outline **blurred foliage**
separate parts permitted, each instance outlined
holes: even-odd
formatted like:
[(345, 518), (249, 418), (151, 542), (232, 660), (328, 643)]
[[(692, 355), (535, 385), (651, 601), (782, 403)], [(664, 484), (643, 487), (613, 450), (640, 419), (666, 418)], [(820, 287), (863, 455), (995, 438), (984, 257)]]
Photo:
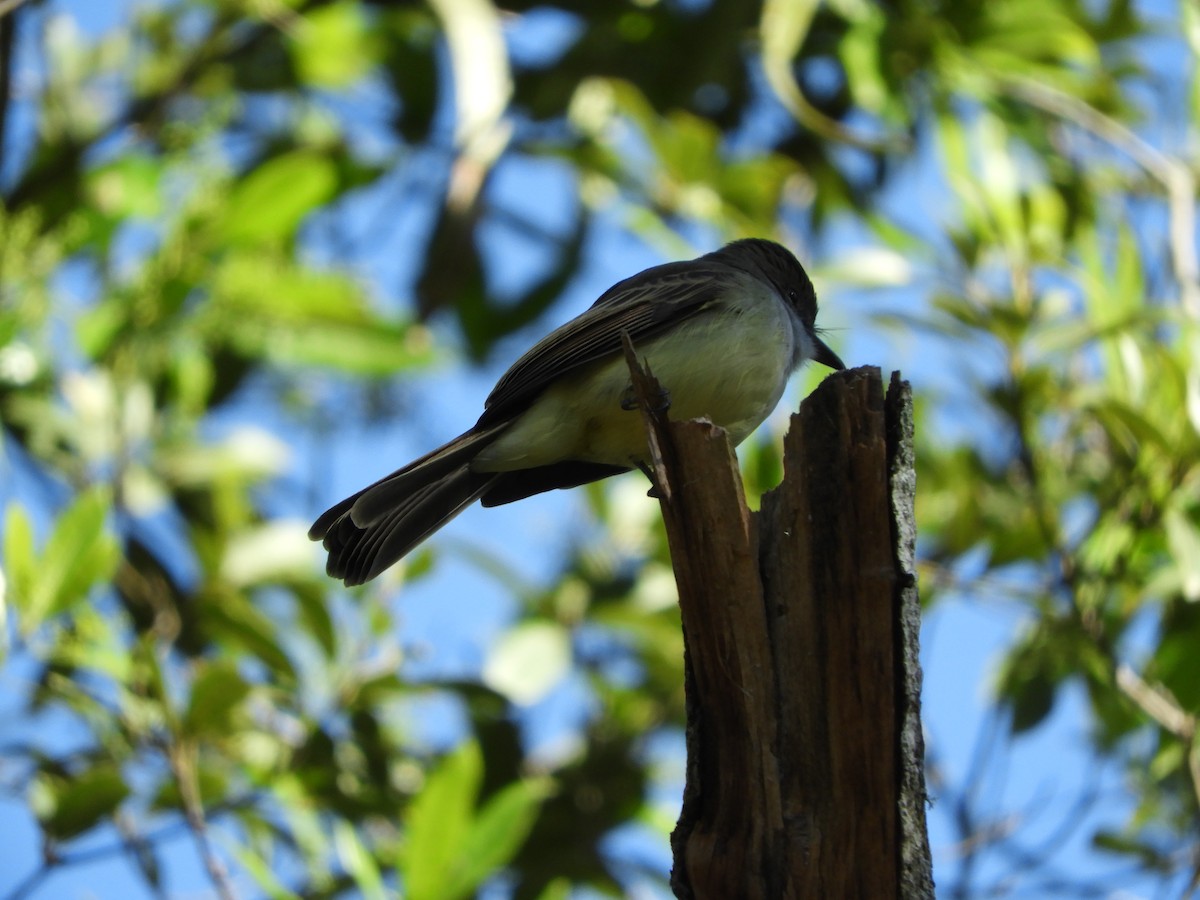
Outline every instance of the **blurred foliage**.
[[(562, 898), (582, 885), (612, 895), (665, 874), (614, 855), (611, 835), (635, 822), (665, 838), (671, 823), (653, 799), (653, 740), (682, 727), (682, 644), (663, 536), (606, 485), (583, 492), (606, 536), (577, 544), (549, 585), (515, 587), (522, 609), (472, 681), (411, 681), (394, 606), (395, 576), (348, 596), (319, 572), (303, 521), (331, 496), (300, 504), (290, 448), (297, 429), (398, 414), (399, 400), (384, 387), (445, 357), (425, 321), (453, 324), (474, 361), (544, 314), (578, 275), (597, 228), (626, 228), (672, 256), (689, 252), (681, 234), (712, 241), (787, 232), (818, 246), (836, 223), (858, 222), (874, 245), (829, 262), (827, 284), (901, 290), (911, 301), (859, 328), (896, 326), (899, 342), (939, 341), (957, 363), (920, 392), (919, 511), (925, 602), (953, 593), (1026, 611), (995, 684), (1015, 735), (1038, 728), (1068, 684), (1086, 688), (1095, 752), (1128, 772), (1134, 814), (1089, 836), (1097, 849), (1170, 886), (1195, 869), (1200, 767), (1200, 314), (1195, 211), (1194, 133), (1200, 90), (1194, 64), (1200, 12), (1184, 2), (1166, 27), (1136, 3), (1069, 0), (938, 2), (612, 2), (192, 0), (129, 7), (118, 25), (97, 35), (78, 27), (72, 3), (42, 0), (0, 12), (0, 381), (5, 474), (0, 649), (10, 699), (0, 754), (3, 788), (28, 806), (45, 844), (8, 896), (52, 895), (58, 869), (123, 856), (153, 894), (171, 887), (164, 844), (186, 829), (218, 895), (467, 897), (485, 884), (516, 897)], [(572, 749), (548, 761), (530, 753), (519, 711), (570, 676), (592, 697)], [(946, 216), (934, 224), (892, 202), (917, 157), (939, 159)], [(470, 735), (447, 751), (414, 736), (410, 710), (427, 698), (454, 699)], [(536, 245), (545, 264), (517, 288), (501, 287), (489, 234)], [(778, 481), (779, 461), (767, 444), (743, 454), (752, 495)], [(436, 542), (407, 563), (406, 585), (446, 564)], [(529, 204), (514, 204), (497, 184), (524, 165)], [(1176, 56), (1168, 78), (1150, 62), (1158, 40)], [(965, 854), (986, 855), (999, 842), (964, 832)], [(552, 226), (536, 210), (555, 197), (568, 212)], [(362, 266), (383, 257), (404, 263), (367, 279)], [(503, 563), (473, 557), (503, 581)], [(966, 417), (969, 433), (938, 427)]]

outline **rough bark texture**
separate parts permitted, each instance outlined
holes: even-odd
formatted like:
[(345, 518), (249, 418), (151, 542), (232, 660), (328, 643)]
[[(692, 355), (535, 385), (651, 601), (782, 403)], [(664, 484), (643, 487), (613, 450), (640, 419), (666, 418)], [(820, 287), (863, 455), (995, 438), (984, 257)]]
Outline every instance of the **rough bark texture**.
[(673, 839), (673, 890), (679, 898), (931, 898), (933, 890), (926, 829), (917, 650), (919, 619), (914, 563), (911, 395), (895, 375), (885, 400), (878, 369), (860, 369), (832, 375), (801, 405), (785, 443), (785, 478), (756, 515), (746, 508), (737, 464), (723, 431), (707, 422), (670, 423), (654, 409), (655, 387), (635, 373), (635, 387), (651, 430), (651, 472), (658, 487), (679, 590), (686, 649), (688, 708), (688, 766), (683, 808)]

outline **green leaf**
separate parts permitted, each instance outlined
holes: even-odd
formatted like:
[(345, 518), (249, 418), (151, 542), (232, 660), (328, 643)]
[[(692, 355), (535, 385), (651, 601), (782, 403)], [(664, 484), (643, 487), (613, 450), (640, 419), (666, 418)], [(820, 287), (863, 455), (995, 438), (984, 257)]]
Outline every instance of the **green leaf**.
[(216, 736), (228, 735), (232, 730), (232, 719), (236, 711), (250, 691), (250, 686), (237, 671), (235, 665), (230, 662), (205, 663), (193, 683), (190, 702), (183, 719), (183, 728), (187, 734), (199, 736), (207, 735)]
[(819, 4), (814, 0), (766, 0), (763, 5), (759, 31), (763, 69), (769, 84), (793, 115), (798, 116), (807, 105), (795, 80), (794, 62), (807, 35)]
[(1147, 669), (1146, 677), (1162, 685), (1184, 709), (1190, 712), (1200, 708), (1200, 654), (1196, 653), (1196, 647), (1200, 637), (1200, 608), (1193, 603), (1178, 605), (1174, 611), (1164, 618), (1160, 642)]
[(472, 810), (483, 774), (483, 760), (478, 744), (470, 739), (446, 757), (429, 775), (424, 787), (412, 803), (407, 822), (407, 838), (402, 867), (405, 895), (410, 900), (444, 900), (447, 895), (445, 889), (452, 872), (452, 867), (471, 827)]
[(325, 654), (331, 658), (337, 653), (337, 633), (329, 606), (329, 599), (325, 593), (308, 585), (297, 585), (293, 592), (298, 612), (298, 617), (301, 624)]
[(345, 703), (360, 707), (368, 707), (384, 704), (409, 691), (411, 686), (393, 671), (365, 676), (361, 681), (352, 682), (350, 688), (346, 693)]
[(1072, 644), (1070, 626), (1055, 622), (1042, 622), (1035, 625), (1020, 641), (1004, 661), (1000, 671), (998, 688), (1002, 701), (1008, 705), (1012, 714), (1010, 726), (1014, 734), (1019, 734), (1038, 726), (1051, 712), (1059, 685), (1066, 673), (1066, 660), (1071, 658)]
[(331, 89), (346, 88), (362, 78), (368, 71), (376, 55), (376, 43), (370, 39), (361, 5), (355, 2), (339, 2), (311, 10), (288, 32), (292, 38), (290, 48), (300, 79), (316, 87)]
[(328, 158), (309, 151), (294, 151), (266, 161), (236, 184), (229, 198), (224, 219), (224, 238), (232, 243), (255, 243), (275, 241), (292, 235), (306, 216), (332, 196), (337, 184), (336, 166)]
[(163, 165), (153, 157), (137, 154), (119, 157), (111, 163), (89, 173), (88, 184), (93, 203), (103, 213), (115, 219), (121, 220), (133, 217), (152, 218), (161, 212), (161, 194), (160, 183)]
[(445, 758), (429, 776), (424, 788), (413, 803), (408, 820), (408, 837), (403, 866), (405, 894), (411, 900), (434, 898), (449, 900), (465, 897), (512, 858), (525, 841), (537, 817), (538, 806), (550, 792), (549, 780), (518, 781), (499, 790), (478, 812), (473, 810), (483, 773), (483, 759), (478, 743), (471, 739)]
[(447, 896), (456, 898), (466, 896), (500, 868), (510, 861), (526, 840), (536, 820), (540, 803), (549, 794), (550, 784), (547, 780), (528, 780), (508, 785), (496, 793), (477, 814), (459, 851), (459, 862), (454, 868), (454, 874), (446, 889)]
[[(236, 775), (226, 760), (218, 760), (211, 764), (205, 762), (202, 755), (200, 765), (196, 772), (196, 784), (201, 802), (205, 807), (225, 803), (229, 800), (232, 790), (230, 780)], [(154, 793), (151, 808), (157, 811), (178, 811), (183, 807), (184, 801), (177, 782), (172, 776), (163, 779)]]
[(213, 304), (207, 309), (205, 322), (214, 339), (229, 343), (242, 355), (286, 364), (323, 365), (365, 375), (388, 375), (430, 361), (433, 346), (427, 328), (401, 320), (383, 319), (372, 308), (364, 288), (354, 279), (338, 271), (317, 271), (290, 263), (278, 255), (246, 251), (230, 254), (217, 269), (213, 282)]
[(207, 625), (219, 635), (238, 644), (256, 656), (277, 674), (291, 682), (296, 678), (296, 673), (291, 661), (279, 642), (275, 622), (252, 605), (240, 592), (228, 592), (215, 597), (205, 597), (203, 611)]
[(21, 617), (20, 626), (24, 633), (34, 630), (40, 622), (30, 619), (30, 597), (34, 587), (37, 559), (33, 544), (32, 525), (23, 507), (13, 501), (8, 505), (5, 517), (4, 540), (4, 567), (7, 574), (8, 589), (12, 596), (14, 608)]
[(250, 425), (235, 428), (218, 443), (187, 443), (164, 448), (159, 460), (160, 470), (177, 485), (189, 488), (209, 489), (214, 482), (223, 484), (259, 481), (276, 475), (285, 469), (289, 461), (289, 448), (279, 437), (270, 432)]
[(105, 520), (110, 504), (110, 492), (106, 487), (98, 486), (83, 491), (57, 520), (41, 554), (34, 553), (31, 527), (28, 519), (18, 507), (10, 506), (6, 517), (5, 562), (12, 577), (16, 608), (22, 617), (19, 627), (27, 634), (36, 629), (46, 618), (65, 612), (74, 604), (83, 600), (93, 585), (110, 580), (119, 562), (119, 549), (114, 538), (105, 531)]
[(538, 896), (535, 900), (567, 900), (571, 895), (571, 886), (569, 880), (565, 878), (557, 878), (549, 883)]
[[(1183, 3), (1178, 6), (1181, 14), (1182, 32), (1186, 39), (1193, 58), (1200, 56), (1200, 8), (1194, 3)], [(1200, 121), (1200, 70), (1193, 66), (1190, 75), (1189, 106), (1191, 121)]]
[(1010, 684), (1007, 698), (1012, 714), (1010, 726), (1015, 735), (1032, 729), (1042, 722), (1051, 712), (1056, 694), (1056, 684), (1042, 672), (1036, 672), (1019, 680), (1013, 680)]
[(998, 117), (982, 114), (975, 125), (975, 147), (980, 161), (979, 186), (991, 217), (991, 222), (1009, 253), (1018, 261), (1025, 259), (1025, 232), (1020, 200), (1020, 180), (1017, 163), (1011, 150), (1009, 136), (1005, 123)]
[(358, 836), (353, 824), (340, 818), (334, 825), (334, 842), (338, 856), (346, 870), (355, 880), (361, 896), (374, 900), (386, 900), (388, 895), (384, 887), (379, 868), (374, 857)]
[(1073, 63), (1083, 66), (1090, 65), (1098, 59), (1099, 51), (1092, 36), (1062, 10), (1041, 0), (1007, 0), (1003, 3), (986, 5), (986, 28), (975, 45), (979, 58), (1003, 60), (1009, 64), (995, 63), (1000, 70), (1012, 70), (1016, 61), (1040, 61), (1047, 59)]
[(1165, 518), (1165, 523), (1168, 543), (1174, 563), (1180, 593), (1189, 601), (1200, 601), (1200, 528), (1178, 509), (1168, 509)]
[(431, 357), (428, 342), (423, 339), (424, 329), (383, 322), (348, 325), (339, 323), (317, 322), (282, 326), (264, 321), (246, 323), (246, 327), (233, 336), (235, 344), (242, 352), (280, 364), (322, 366), (361, 376), (384, 376), (425, 364)]
[(887, 26), (887, 14), (879, 7), (863, 5), (859, 8), (854, 20), (840, 42), (840, 55), (844, 65), (848, 86), (856, 104), (863, 109), (878, 114), (883, 112), (902, 113), (903, 107), (893, 100), (888, 84), (888, 74), (882, 58), (884, 46), (881, 38)]
[(78, 316), (75, 331), (81, 349), (91, 360), (97, 360), (107, 352), (116, 338), (125, 333), (128, 327), (129, 303), (123, 298), (114, 298), (110, 297), (95, 304)]
[(1149, 840), (1141, 840), (1135, 837), (1107, 830), (1100, 830), (1094, 836), (1093, 845), (1099, 849), (1124, 856), (1137, 858), (1141, 865), (1153, 870), (1171, 871), (1173, 865), (1169, 858), (1164, 856), (1161, 850), (1153, 845)]
[(783, 192), (790, 180), (796, 177), (797, 167), (793, 161), (782, 156), (773, 155), (750, 160), (734, 161), (719, 167), (719, 192), (727, 207), (733, 207), (747, 217), (746, 230), (753, 231), (755, 227), (753, 223), (773, 217), (780, 205)]
[(246, 870), (258, 887), (272, 900), (300, 900), (300, 896), (287, 888), (273, 870), (270, 864), (259, 853), (238, 841), (229, 841), (223, 842), (228, 850)]
[(57, 522), (43, 553), (38, 587), (47, 599), (46, 611), (51, 615), (63, 612), (72, 604), (83, 600), (92, 585), (110, 580), (120, 560), (119, 549), (115, 539), (104, 530), (105, 520), (111, 504), (111, 492), (107, 486), (95, 486), (82, 492)]
[(34, 798), (43, 827), (49, 836), (57, 840), (67, 840), (92, 828), (102, 819), (112, 814), (130, 792), (115, 764), (104, 762), (70, 778), (42, 778), (38, 783), (40, 797)]
[[(375, 318), (363, 289), (355, 279), (339, 271), (318, 270), (300, 265), (281, 252), (244, 249), (229, 254), (219, 265), (212, 280), (214, 299), (220, 302), (221, 312), (238, 317), (239, 323), (249, 316), (269, 319), (273, 322), (293, 326), (310, 324), (314, 321), (361, 325), (373, 323)], [(221, 321), (215, 324), (221, 328), (229, 323)]]
[(1149, 448), (1167, 448), (1171, 446), (1169, 439), (1145, 414), (1145, 409), (1137, 409), (1121, 399), (1109, 397), (1091, 407), (1089, 411), (1103, 428), (1108, 438), (1118, 447), (1123, 447), (1132, 459)]

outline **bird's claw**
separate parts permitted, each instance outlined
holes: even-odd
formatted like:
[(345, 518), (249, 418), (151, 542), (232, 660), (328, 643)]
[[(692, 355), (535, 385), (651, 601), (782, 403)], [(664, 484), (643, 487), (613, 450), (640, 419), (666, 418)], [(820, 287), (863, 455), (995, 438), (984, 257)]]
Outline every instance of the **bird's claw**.
[[(650, 411), (655, 415), (661, 415), (667, 412), (670, 408), (671, 403), (670, 392), (665, 388), (660, 387), (657, 396), (652, 404)], [(623, 411), (631, 411), (639, 409), (640, 405), (632, 384), (624, 392), (620, 404)]]

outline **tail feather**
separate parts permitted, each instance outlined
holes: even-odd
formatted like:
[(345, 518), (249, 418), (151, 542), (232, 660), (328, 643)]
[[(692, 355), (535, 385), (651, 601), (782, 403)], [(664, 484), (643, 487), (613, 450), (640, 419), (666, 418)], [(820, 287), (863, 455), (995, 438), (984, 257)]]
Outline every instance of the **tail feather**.
[(486, 492), (496, 477), (493, 473), (474, 473), (464, 464), (456, 469), (406, 495), (403, 500), (366, 527), (356, 524), (351, 511), (353, 505), (339, 504), (344, 511), (328, 528), (324, 537), (324, 546), (329, 551), (327, 574), (342, 579), (347, 586), (361, 584), (375, 577), (398, 560)]
[(309, 537), (313, 540), (326, 540), (331, 530), (351, 513), (354, 524), (365, 528), (387, 515), (410, 496), (471, 459), (500, 433), (500, 426), (480, 431), (471, 430), (353, 494), (328, 509), (310, 526)]
[(475, 472), (470, 467), (479, 452), (499, 435), (506, 423), (484, 429), (470, 431), (334, 505), (314, 522), (308, 536), (321, 541), (328, 552), (327, 573), (350, 586), (364, 583), (391, 566), (474, 501), (481, 499), (485, 506), (496, 506), (553, 489), (572, 487), (625, 471), (624, 467), (570, 460), (530, 469), (502, 472)]
[(397, 507), (407, 503), (427, 485), (473, 460), (478, 453), (498, 436), (503, 426), (478, 431), (472, 430), (359, 492), (350, 508), (351, 517), (356, 525), (363, 528), (371, 527), (390, 515)]
[(347, 586), (360, 584), (377, 576), (485, 492), (496, 476), (490, 473), (474, 473), (468, 467), (478, 452), (498, 435), (503, 426), (472, 430), (334, 505), (316, 520), (309, 531), (310, 539), (321, 540), (328, 553), (327, 574), (343, 580)]

